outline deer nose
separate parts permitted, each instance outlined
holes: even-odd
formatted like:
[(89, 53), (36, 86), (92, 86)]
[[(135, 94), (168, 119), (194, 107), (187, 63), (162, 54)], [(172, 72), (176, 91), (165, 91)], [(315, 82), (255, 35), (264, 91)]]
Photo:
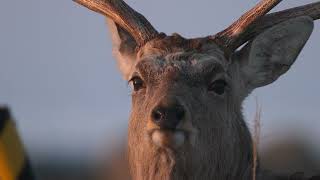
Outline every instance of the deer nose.
[(176, 129), (176, 127), (179, 123), (185, 116), (185, 108), (176, 100), (165, 100), (163, 101), (162, 101), (153, 109), (151, 117), (153, 122), (157, 125), (162, 129)]

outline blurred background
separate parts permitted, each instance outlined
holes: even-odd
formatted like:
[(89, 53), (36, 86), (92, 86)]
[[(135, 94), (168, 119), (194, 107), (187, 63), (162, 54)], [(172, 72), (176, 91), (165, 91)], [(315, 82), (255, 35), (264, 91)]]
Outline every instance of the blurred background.
[[(130, 89), (121, 77), (111, 53), (111, 43), (104, 17), (88, 10), (69, 0), (31, 0), (25, 1), (17, 0), (1, 1), (0, 12), (0, 103), (10, 106), (35, 171), (39, 179), (74, 179), (98, 167), (101, 162), (112, 156), (112, 152), (125, 142), (127, 123), (130, 110)], [(262, 108), (262, 131), (260, 149), (262, 166), (273, 169), (278, 172), (287, 172), (304, 171), (310, 174), (320, 170), (320, 94), (320, 70), (320, 21), (315, 23), (315, 29), (311, 38), (290, 71), (273, 84), (256, 90), (244, 103), (244, 111), (247, 122), (251, 128), (256, 110), (256, 98)], [(197, 1), (167, 0), (126, 0), (127, 3), (146, 16), (158, 30), (170, 34), (177, 31), (186, 37), (197, 37), (215, 33), (226, 27), (244, 12), (256, 4), (258, 0), (237, 1), (231, 0), (201, 0)], [(274, 11), (314, 2), (316, 0), (291, 0), (282, 2)]]

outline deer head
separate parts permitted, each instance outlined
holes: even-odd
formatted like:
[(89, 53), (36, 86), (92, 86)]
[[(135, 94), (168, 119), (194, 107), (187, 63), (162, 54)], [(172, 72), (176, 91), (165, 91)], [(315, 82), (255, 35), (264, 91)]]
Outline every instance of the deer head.
[[(253, 89), (272, 83), (288, 70), (294, 62), (310, 36), (313, 29), (313, 20), (318, 19), (320, 12), (320, 2), (267, 15), (266, 14), (282, 0), (263, 0), (224, 31), (212, 36), (188, 39), (176, 34), (169, 36), (163, 33), (158, 33), (146, 19), (121, 0), (75, 0), (79, 3), (91, 9), (108, 17), (108, 23), (112, 34), (114, 53), (124, 78), (132, 85), (132, 109), (129, 123), (128, 152), (131, 176), (135, 179), (247, 179), (252, 176), (253, 160), (251, 135), (243, 119), (241, 108), (243, 101)], [(237, 49), (244, 44), (243, 48)]]

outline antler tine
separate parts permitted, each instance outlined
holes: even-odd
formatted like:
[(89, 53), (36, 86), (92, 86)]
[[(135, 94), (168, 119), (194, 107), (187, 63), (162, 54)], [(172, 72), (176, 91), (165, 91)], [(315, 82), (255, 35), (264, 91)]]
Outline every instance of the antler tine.
[(116, 23), (120, 26), (125, 29), (131, 34), (138, 44), (140, 46), (144, 45), (147, 42), (157, 37), (159, 33), (157, 31), (148, 21), (145, 17), (134, 10), (122, 0), (73, 0), (76, 2), (96, 12), (109, 17)]
[(320, 19), (320, 2), (317, 2), (309, 4), (306, 5), (293, 8), (282, 11), (269, 14), (261, 18), (260, 20), (253, 23), (245, 30), (243, 32), (241, 36), (235, 41), (233, 46), (237, 48), (238, 47), (239, 47), (246, 42), (250, 40), (265, 30), (273, 26), (274, 25), (282, 22), (289, 19), (301, 16), (308, 16), (312, 18), (314, 20)]
[(221, 46), (225, 49), (226, 53), (230, 53), (234, 51), (237, 47), (235, 47), (235, 43), (240, 36), (245, 32), (249, 25), (255, 22), (267, 13), (274, 7), (282, 1), (283, 0), (262, 0), (253, 8), (241, 16), (239, 19), (226, 29), (222, 31), (211, 37), (210, 38), (214, 40)]

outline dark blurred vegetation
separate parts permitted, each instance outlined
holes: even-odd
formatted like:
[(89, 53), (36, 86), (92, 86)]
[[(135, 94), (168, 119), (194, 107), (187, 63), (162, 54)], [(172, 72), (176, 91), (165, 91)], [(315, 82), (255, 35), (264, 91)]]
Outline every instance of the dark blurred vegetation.
[[(115, 151), (111, 155), (109, 161), (99, 167), (99, 165), (93, 163), (89, 160), (79, 159), (57, 158), (53, 157), (41, 158), (32, 164), (38, 180), (91, 180), (104, 178), (105, 179), (111, 179), (109, 174), (121, 174), (125, 175), (126, 164), (123, 161), (123, 151)], [(305, 176), (309, 177), (320, 173), (320, 163), (319, 156), (313, 153), (310, 145), (307, 144), (303, 141), (295, 139), (286, 139), (273, 143), (260, 152), (260, 158), (262, 167), (271, 170), (276, 173), (289, 175), (299, 172), (304, 172)]]
[(36, 163), (32, 161), (32, 167), (35, 174), (37, 180), (88, 180), (97, 179), (93, 176), (95, 176), (95, 168), (91, 166), (91, 168), (87, 161), (79, 159), (59, 159), (52, 157), (47, 157), (49, 158), (44, 158), (38, 159)]
[(291, 174), (297, 172), (303, 172), (307, 176), (320, 175), (320, 162), (319, 155), (315, 154), (310, 144), (308, 144), (301, 139), (288, 139), (288, 138), (280, 141), (274, 140), (274, 142), (267, 147), (264, 148), (260, 154), (260, 159), (262, 163), (262, 168), (269, 169), (276, 173), (287, 174)]

